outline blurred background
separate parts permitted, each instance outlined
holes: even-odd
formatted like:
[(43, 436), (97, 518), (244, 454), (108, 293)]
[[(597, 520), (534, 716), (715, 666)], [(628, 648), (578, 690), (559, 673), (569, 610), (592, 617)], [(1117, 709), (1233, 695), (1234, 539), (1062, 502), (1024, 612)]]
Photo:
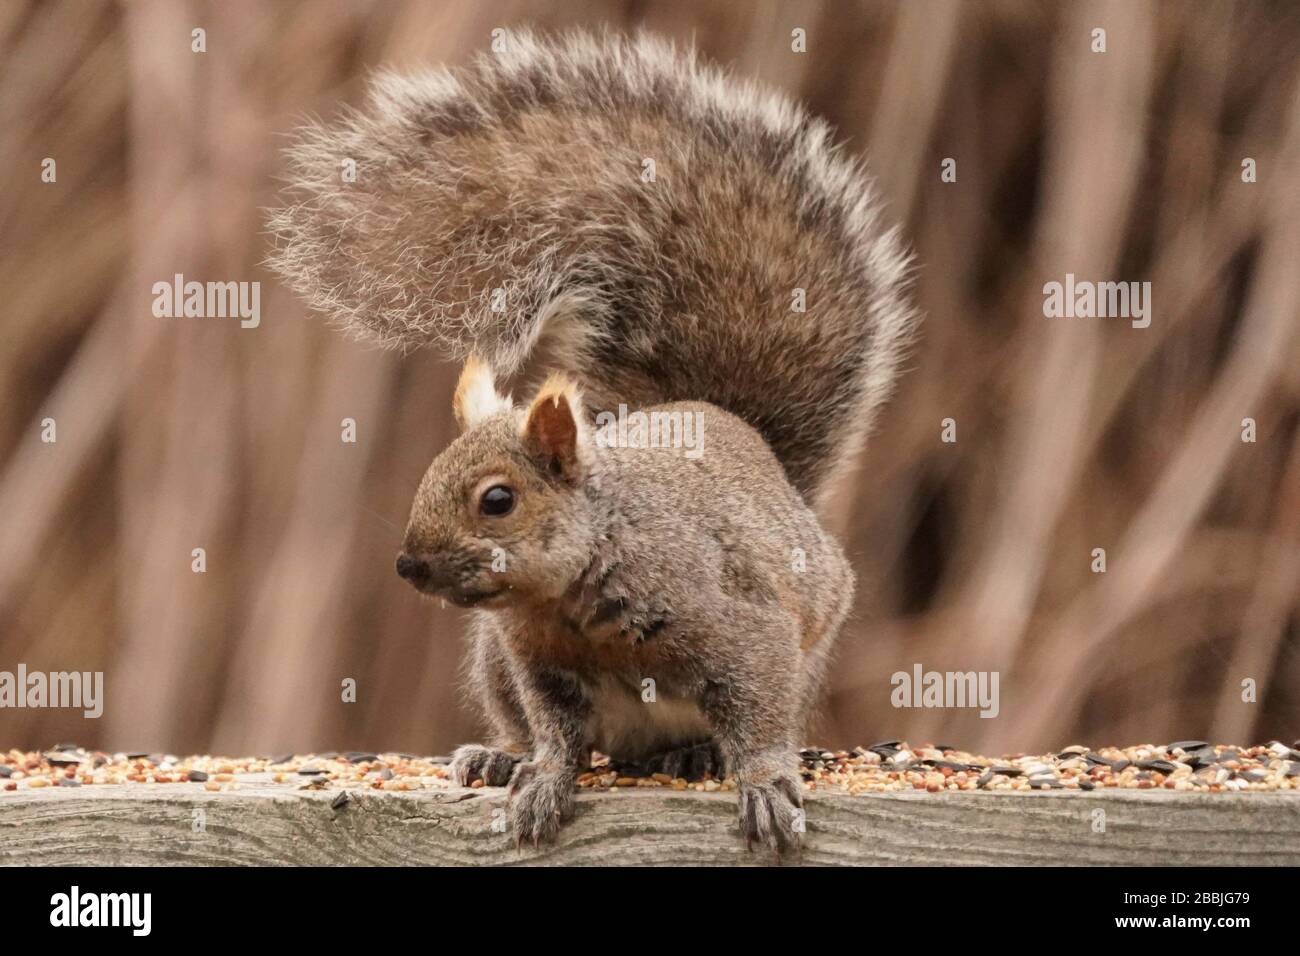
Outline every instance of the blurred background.
[[(69, 710), (0, 710), (0, 746), (41, 747), (65, 740), (99, 748), (250, 753), (368, 748), (442, 754), (479, 731), (457, 692), (463, 613), (423, 600), (392, 571), (410, 500), (427, 463), (455, 434), (449, 406), (456, 368), (427, 352), (401, 358), (349, 343), (284, 292), (259, 264), (267, 252), (261, 208), (274, 204), (285, 134), (303, 117), (359, 102), (370, 69), (462, 63), (510, 26), (647, 28), (698, 46), (706, 57), (793, 94), (836, 125), (851, 151), (864, 154), (918, 258), (916, 293), (927, 320), (906, 375), (833, 519), (856, 564), (860, 585), (815, 743), (844, 746), (897, 737), (999, 752), (1196, 738), (1239, 743), (1300, 736), (1300, 8), (1291, 3), (774, 2), (631, 0), (441, 0), (437, 2), (3, 2), (0, 12), (0, 669), (104, 671), (107, 702), (99, 721)], [(188, 279), (261, 281), (261, 327), (243, 330), (236, 319), (155, 319), (150, 287), (179, 273)], [(1067, 274), (1153, 284), (1154, 321), (1044, 318), (1042, 286)], [(926, 668), (1001, 673), (1001, 714), (892, 708), (890, 674)], [(342, 418), (357, 420), (357, 443), (340, 442)], [(192, 548), (206, 550), (207, 573), (191, 572)], [(357, 702), (341, 702), (342, 679), (357, 680)], [(43, 158), (57, 160), (57, 182), (41, 182)], [(205, 29), (207, 53), (191, 53), (193, 28)], [(44, 418), (56, 419), (57, 443), (40, 441)], [(791, 52), (793, 29), (806, 29), (807, 53)], [(941, 182), (943, 159), (956, 158), (956, 183)], [(1093, 548), (1106, 549), (1106, 573), (1092, 572)], [(1241, 441), (1243, 418), (1256, 420), (1256, 442)], [(1242, 182), (1243, 159), (1255, 160), (1258, 182)], [(940, 441), (945, 418), (956, 421), (957, 442)], [(1096, 27), (1106, 29), (1106, 53), (1091, 52)], [(1242, 702), (1242, 680), (1255, 681), (1257, 701)]]

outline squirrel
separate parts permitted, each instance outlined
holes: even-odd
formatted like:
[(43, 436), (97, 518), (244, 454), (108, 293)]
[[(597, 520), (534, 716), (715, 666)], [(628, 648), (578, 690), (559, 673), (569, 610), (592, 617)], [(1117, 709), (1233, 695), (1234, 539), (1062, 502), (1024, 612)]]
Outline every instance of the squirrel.
[[(461, 784), (508, 785), (508, 821), (519, 843), (551, 840), (575, 810), (575, 783), (594, 750), (671, 776), (734, 775), (744, 842), (795, 851), (803, 828), (798, 749), (855, 587), (851, 565), (816, 516), (853, 460), (891, 390), (917, 317), (908, 299), (909, 258), (896, 229), (885, 227), (870, 178), (835, 145), (829, 127), (784, 96), (736, 79), (653, 36), (511, 33), (504, 48), (459, 69), (375, 77), (365, 106), (331, 123), (311, 122), (289, 148), (286, 202), (270, 214), (271, 266), (308, 304), (353, 334), (400, 350), (430, 345), (465, 363), (452, 402), (462, 434), (434, 460), (418, 488), (395, 569), (420, 591), (471, 609), (468, 684), (491, 729), (487, 742), (457, 748), (449, 770)], [(529, 401), (516, 404), (497, 381), (524, 382), (550, 372)]]

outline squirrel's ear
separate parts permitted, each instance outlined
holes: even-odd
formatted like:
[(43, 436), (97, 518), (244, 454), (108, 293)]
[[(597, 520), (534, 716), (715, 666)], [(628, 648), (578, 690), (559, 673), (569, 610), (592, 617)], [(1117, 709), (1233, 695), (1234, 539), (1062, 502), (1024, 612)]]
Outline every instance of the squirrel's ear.
[(581, 397), (577, 384), (566, 376), (554, 374), (544, 384), (529, 408), (522, 427), (521, 437), (528, 450), (553, 474), (572, 480), (578, 476), (581, 464), (583, 431)]
[(497, 394), (493, 373), (489, 365), (476, 355), (470, 355), (466, 360), (455, 390), (453, 402), (455, 415), (462, 431), (470, 429), (489, 417), (512, 409), (511, 397)]

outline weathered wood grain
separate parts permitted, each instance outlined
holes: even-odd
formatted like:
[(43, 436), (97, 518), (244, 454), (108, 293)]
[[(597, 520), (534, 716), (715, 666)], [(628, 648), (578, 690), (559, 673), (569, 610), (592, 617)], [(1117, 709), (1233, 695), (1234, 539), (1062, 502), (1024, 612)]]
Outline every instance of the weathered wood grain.
[[(636, 789), (581, 793), (576, 818), (553, 847), (519, 850), (500, 826), (505, 791), (456, 789), (402, 793), (353, 791), (345, 807), (332, 808), (340, 790), (288, 791), (282, 786), (246, 784), (236, 791), (208, 792), (195, 783), (154, 787), (102, 786), (19, 791), (0, 796), (0, 863), (7, 865), (511, 865), (742, 865), (774, 862), (766, 852), (746, 853), (737, 834), (735, 794)], [(1300, 792), (1215, 794), (1114, 790), (1102, 792), (810, 794), (807, 803), (808, 830), (801, 862), (808, 865), (955, 864), (1300, 865)]]

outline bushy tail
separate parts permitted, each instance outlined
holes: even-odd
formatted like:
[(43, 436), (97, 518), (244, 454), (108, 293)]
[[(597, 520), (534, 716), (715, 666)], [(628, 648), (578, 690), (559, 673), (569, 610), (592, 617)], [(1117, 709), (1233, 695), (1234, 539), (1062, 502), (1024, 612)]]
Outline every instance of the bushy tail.
[(477, 351), (507, 376), (539, 358), (580, 378), (593, 411), (687, 399), (719, 404), (759, 428), (805, 498), (824, 490), (834, 467), (852, 457), (889, 392), (915, 316), (904, 295), (908, 260), (894, 231), (882, 228), (869, 183), (857, 164), (837, 154), (826, 127), (786, 99), (732, 79), (658, 40), (581, 34), (548, 40), (515, 32), (503, 53), (485, 54), (465, 70), (376, 77), (366, 106), (331, 124), (309, 124), (290, 149), (286, 205), (272, 213), (273, 267), (313, 307), (354, 333), (400, 348), (432, 345), (458, 358)]

